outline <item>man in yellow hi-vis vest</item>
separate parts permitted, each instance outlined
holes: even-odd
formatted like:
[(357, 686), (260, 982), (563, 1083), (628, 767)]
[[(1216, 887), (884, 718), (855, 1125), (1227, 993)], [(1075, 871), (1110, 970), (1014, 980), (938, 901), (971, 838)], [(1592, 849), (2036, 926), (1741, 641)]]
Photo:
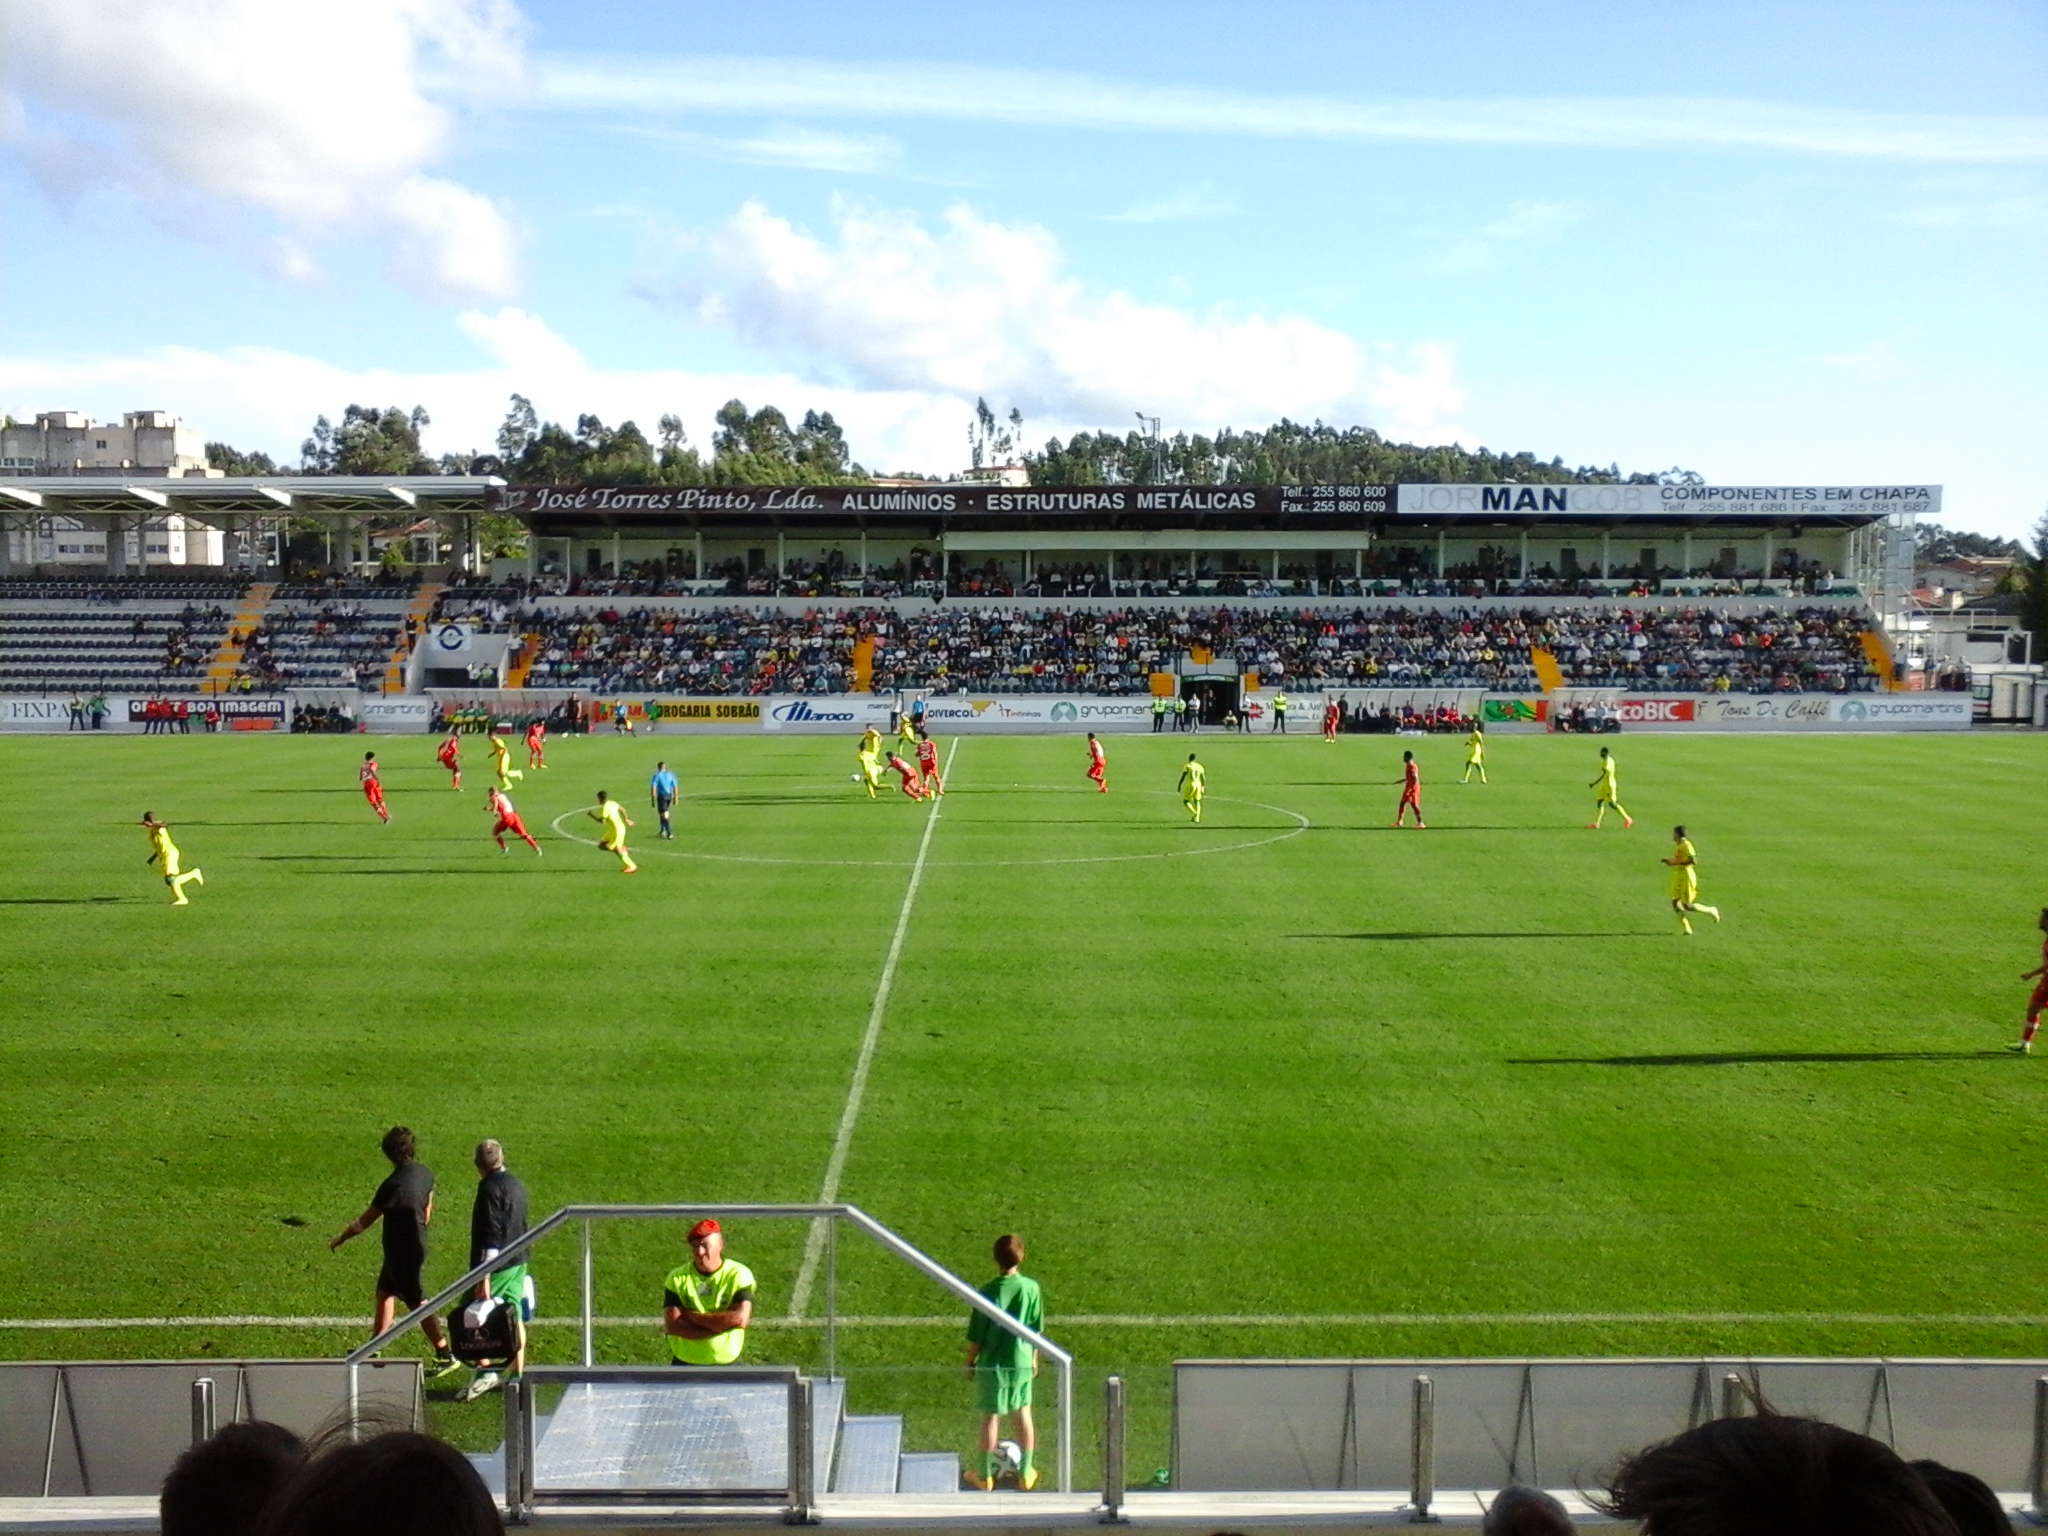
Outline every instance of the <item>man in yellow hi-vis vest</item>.
[(731, 1365), (739, 1360), (752, 1314), (755, 1282), (750, 1269), (724, 1257), (722, 1232), (717, 1220), (707, 1218), (694, 1225), (688, 1236), (693, 1259), (670, 1273), (665, 1283), (664, 1326), (675, 1365)]

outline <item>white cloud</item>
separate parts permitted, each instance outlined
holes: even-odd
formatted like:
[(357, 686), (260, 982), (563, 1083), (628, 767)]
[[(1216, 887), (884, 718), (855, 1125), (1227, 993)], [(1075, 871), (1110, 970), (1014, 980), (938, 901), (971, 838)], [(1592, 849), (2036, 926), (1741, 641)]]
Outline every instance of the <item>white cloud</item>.
[(1443, 261), (1445, 269), (1462, 272), (1481, 272), (1496, 265), (1502, 245), (1550, 242), (1587, 217), (1591, 210), (1587, 204), (1574, 200), (1515, 200), (1503, 215), (1452, 244)]
[(347, 403), (426, 407), (432, 420), (424, 439), (430, 453), (490, 451), (511, 393), (531, 398), (543, 417), (570, 425), (586, 411), (613, 423), (633, 418), (651, 438), (662, 413), (679, 414), (696, 446), (708, 447), (716, 408), (734, 397), (800, 414), (804, 409), (830, 410), (846, 428), (857, 458), (874, 470), (957, 471), (973, 401), (933, 391), (848, 390), (780, 372), (598, 369), (537, 315), (510, 308), (460, 315), (458, 323), (482, 354), (475, 366), (428, 372), (344, 368), (315, 357), (268, 348), (154, 348), (139, 354), (72, 362), (0, 356), (0, 407), (19, 418), (62, 405), (104, 420), (137, 408), (168, 408), (210, 438), (292, 462), (317, 415), (337, 416)]
[(540, 101), (566, 110), (625, 111), (661, 115), (769, 114), (788, 117), (922, 119), (1254, 137), (1480, 144), (1531, 144), (1637, 148), (1720, 147), (1929, 161), (2032, 162), (2048, 160), (2048, 117), (1868, 111), (1732, 99), (1674, 97), (1426, 99), (1265, 96), (1047, 71), (911, 61), (827, 61), (799, 58), (695, 57), (656, 58), (561, 54), (539, 60)]
[(1267, 423), (1279, 416), (1368, 421), (1394, 436), (1442, 434), (1462, 402), (1446, 348), (1367, 349), (1347, 335), (1300, 316), (1247, 318), (1146, 303), (1122, 292), (1090, 292), (1067, 274), (1055, 239), (1042, 228), (985, 221), (964, 205), (951, 208), (935, 231), (910, 215), (837, 205), (835, 238), (828, 244), (751, 202), (722, 226), (695, 241), (690, 263), (660, 294), (751, 346), (818, 368), (856, 388), (932, 392), (1018, 405), (1031, 417), (1122, 426), (1139, 407), (1189, 431)]
[[(450, 96), (517, 92), (524, 82), (523, 22), (510, 0), (8, 0), (7, 85), (24, 130), (16, 139), (53, 194), (68, 200), (115, 191), (182, 231), (245, 237), (222, 213), (275, 223), (273, 270), (304, 277), (315, 269), (307, 243), (366, 236), (389, 244), (395, 275), (417, 289), (466, 296), (506, 296), (517, 288), (517, 233), (506, 211), (492, 200), (430, 170), (448, 151), (454, 124)], [(431, 68), (444, 85), (430, 92), (425, 75)]]
[(1234, 205), (1210, 184), (1203, 183), (1181, 189), (1162, 198), (1141, 201), (1111, 217), (1113, 221), (1135, 223), (1169, 222), (1218, 216), (1234, 212)]
[(794, 125), (776, 125), (752, 136), (728, 137), (664, 129), (642, 128), (639, 132), (720, 160), (736, 163), (850, 174), (875, 174), (894, 169), (901, 161), (901, 146), (888, 136), (841, 133)]

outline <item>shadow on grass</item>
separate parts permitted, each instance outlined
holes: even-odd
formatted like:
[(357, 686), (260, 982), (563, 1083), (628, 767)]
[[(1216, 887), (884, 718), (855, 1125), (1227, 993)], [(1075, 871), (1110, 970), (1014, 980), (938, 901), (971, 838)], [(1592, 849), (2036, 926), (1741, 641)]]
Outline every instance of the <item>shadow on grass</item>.
[[(311, 870), (302, 872), (316, 876), (345, 877), (364, 877), (460, 875), (501, 878), (508, 864), (465, 867), (419, 867), (397, 868)], [(586, 876), (607, 872), (593, 869), (565, 868), (553, 865), (539, 866), (529, 855), (528, 863), (539, 872), (552, 876)]]
[(117, 903), (140, 899), (115, 896), (91, 896), (68, 898), (42, 897), (24, 897), (0, 898), (0, 905), (75, 905)]
[(1286, 937), (1300, 939), (1332, 939), (1354, 941), (1417, 941), (1479, 939), (1492, 940), (1513, 939), (1560, 940), (1614, 938), (1652, 938), (1672, 936), (1662, 931), (1635, 930), (1629, 931), (1551, 932), (1462, 931), (1458, 932), (1365, 932), (1357, 933), (1291, 934)]
[(218, 821), (206, 820), (181, 820), (175, 825), (181, 828), (188, 827), (292, 827), (361, 825), (361, 818), (333, 819), (322, 819), (309, 817), (281, 820)]
[(1509, 1058), (1509, 1065), (1576, 1065), (1622, 1067), (1701, 1067), (1764, 1064), (1851, 1064), (1875, 1062), (1909, 1062), (1982, 1061), (2012, 1054), (2002, 1049), (1972, 1051), (1758, 1052), (1698, 1053), (1575, 1058)]
[(1420, 830), (1443, 833), (1499, 832), (1550, 833), (1580, 830), (1572, 827), (1557, 825), (1473, 824), (1466, 823), (1430, 825), (1420, 829), (1410, 826), (1398, 829), (1389, 822), (1353, 825), (1324, 822), (1313, 824), (1308, 830), (1326, 832), (1342, 831), (1351, 832), (1391, 832), (1397, 830), (1415, 831)]

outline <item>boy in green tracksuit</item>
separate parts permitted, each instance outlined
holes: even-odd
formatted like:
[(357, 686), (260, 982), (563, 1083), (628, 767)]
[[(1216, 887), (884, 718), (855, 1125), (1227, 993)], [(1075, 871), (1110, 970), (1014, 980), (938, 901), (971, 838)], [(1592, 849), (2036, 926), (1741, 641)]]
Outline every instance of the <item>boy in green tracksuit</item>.
[[(1034, 1465), (1035, 1433), (1031, 1411), (1033, 1377), (1038, 1366), (1035, 1348), (978, 1311), (969, 1315), (966, 1367), (976, 1386), (978, 1412), (982, 1413), (980, 1475), (969, 1473), (969, 1481), (984, 1491), (993, 1490), (1000, 1463), (998, 1448), (1001, 1418), (1013, 1414), (1021, 1455), (1017, 1486), (1027, 1491), (1037, 1486), (1038, 1474)], [(1021, 1237), (1008, 1233), (995, 1241), (993, 1253), (1000, 1275), (980, 1288), (980, 1294), (1024, 1326), (1036, 1331), (1042, 1327), (1042, 1298), (1038, 1282), (1018, 1272), (1025, 1252)]]

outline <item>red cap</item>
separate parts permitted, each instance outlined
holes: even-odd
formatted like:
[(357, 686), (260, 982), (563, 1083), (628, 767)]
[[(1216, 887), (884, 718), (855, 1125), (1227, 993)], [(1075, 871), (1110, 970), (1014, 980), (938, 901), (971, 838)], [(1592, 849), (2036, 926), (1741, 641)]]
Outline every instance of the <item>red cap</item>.
[(705, 1218), (692, 1227), (687, 1236), (692, 1242), (712, 1234), (721, 1232), (721, 1227), (715, 1219)]

